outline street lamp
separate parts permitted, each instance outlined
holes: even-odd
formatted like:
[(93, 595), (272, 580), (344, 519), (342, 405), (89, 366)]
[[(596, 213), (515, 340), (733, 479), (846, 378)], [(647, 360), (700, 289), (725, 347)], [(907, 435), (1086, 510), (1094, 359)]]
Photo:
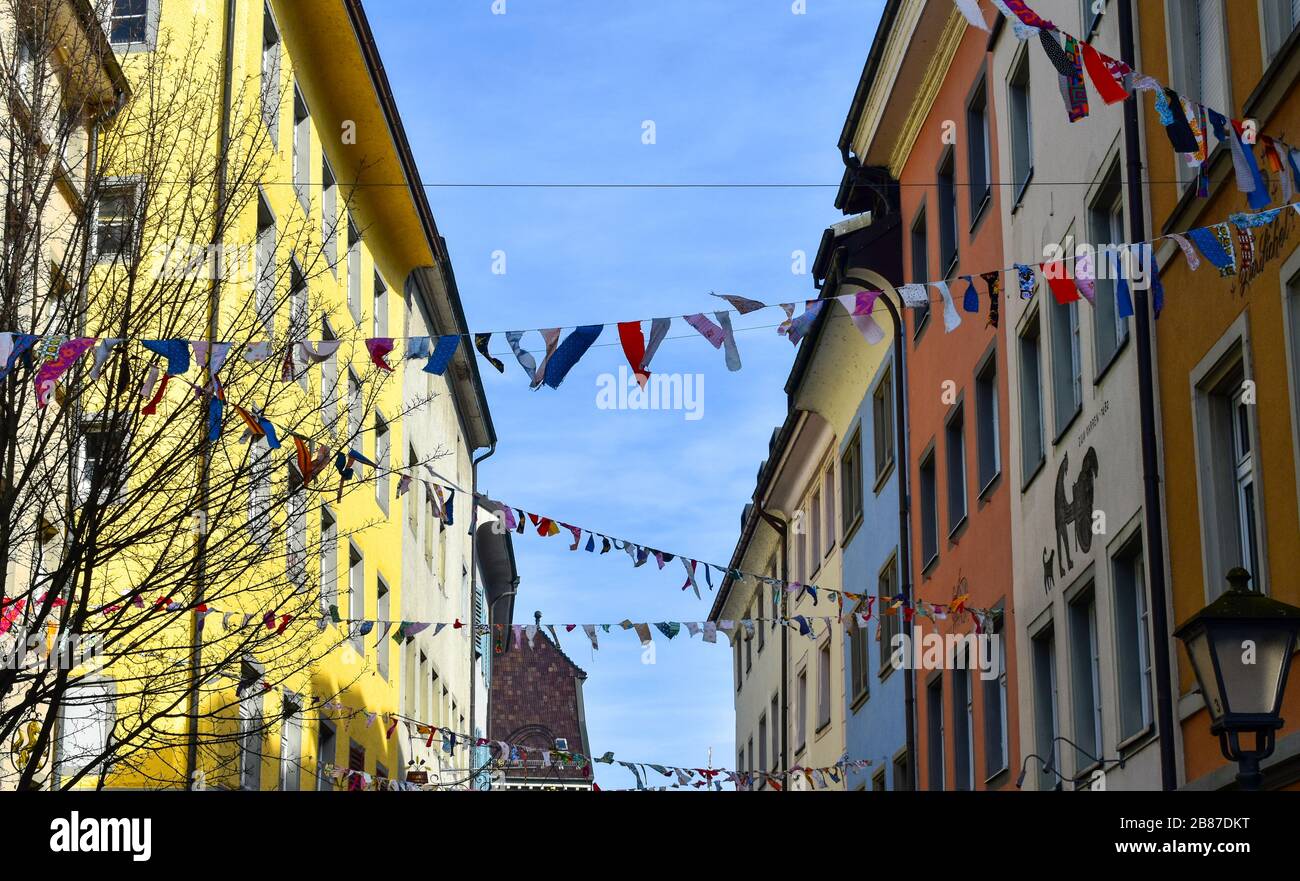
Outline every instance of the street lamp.
[[(1262, 782), (1261, 761), (1273, 753), (1276, 731), (1283, 726), (1280, 708), (1300, 624), (1300, 608), (1271, 599), (1249, 587), (1250, 573), (1236, 566), (1227, 573), (1229, 589), (1176, 630), (1174, 635), (1184, 643), (1211, 718), (1211, 733), (1219, 736), (1221, 750), (1228, 760), (1238, 762), (1238, 782), (1242, 790), (1259, 790)], [(1255, 736), (1253, 750), (1243, 747), (1241, 735), (1251, 733)]]

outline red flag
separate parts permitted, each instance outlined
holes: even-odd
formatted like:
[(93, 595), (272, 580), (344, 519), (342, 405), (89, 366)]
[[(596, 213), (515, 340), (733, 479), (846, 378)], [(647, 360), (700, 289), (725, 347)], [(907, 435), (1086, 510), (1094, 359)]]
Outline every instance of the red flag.
[(1062, 261), (1057, 261), (1051, 264), (1040, 264), (1041, 269), (1057, 302), (1061, 304), (1066, 304), (1080, 299), (1081, 297), (1072, 278), (1066, 275)]
[(1081, 44), (1084, 64), (1098, 93), (1107, 105), (1123, 102), (1129, 95), (1120, 79), (1116, 77), (1110, 64), (1116, 60), (1104, 56), (1088, 43)]
[(642, 366), (645, 356), (645, 344), (640, 321), (621, 322), (617, 326), (623, 351), (636, 377), (638, 383), (643, 389), (650, 375), (648, 370), (644, 370)]

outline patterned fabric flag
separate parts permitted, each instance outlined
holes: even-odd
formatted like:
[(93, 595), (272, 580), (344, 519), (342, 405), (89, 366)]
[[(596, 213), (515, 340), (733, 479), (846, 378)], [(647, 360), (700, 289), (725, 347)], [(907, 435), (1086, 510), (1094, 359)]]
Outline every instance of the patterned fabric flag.
[(475, 348), (488, 363), (500, 373), (504, 373), (504, 363), (490, 353), (489, 348), (491, 333), (476, 333), (474, 337)]
[(741, 316), (760, 309), (766, 308), (766, 304), (744, 297), (736, 295), (720, 294), (715, 294), (712, 295), (718, 297), (728, 302)]
[(39, 367), (35, 380), (35, 388), (38, 407), (43, 408), (47, 406), (49, 399), (53, 394), (60, 378), (95, 343), (95, 338), (70, 338), (59, 345), (54, 356)]
[(1033, 268), (1025, 264), (1014, 264), (1017, 272), (1020, 294), (1022, 299), (1028, 299), (1032, 297), (1036, 283)]
[(1081, 43), (1083, 62), (1096, 90), (1106, 105), (1118, 104), (1128, 98), (1129, 93), (1123, 84), (1124, 76), (1132, 70), (1126, 64), (1099, 52), (1090, 43)]
[(989, 314), (988, 325), (997, 328), (999, 324), (999, 315), (1001, 294), (1000, 287), (1002, 271), (993, 271), (980, 274), (981, 278), (985, 281), (988, 288), (989, 302)]

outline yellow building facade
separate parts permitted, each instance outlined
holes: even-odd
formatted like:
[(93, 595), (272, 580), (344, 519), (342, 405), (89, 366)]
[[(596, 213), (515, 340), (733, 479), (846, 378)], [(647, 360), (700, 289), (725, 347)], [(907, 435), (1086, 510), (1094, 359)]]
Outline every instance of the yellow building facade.
[[(460, 736), (451, 753), (429, 748), (428, 723), (469, 734), (487, 698), (468, 628), (411, 625), (475, 621), (472, 531), (475, 452), (497, 443), (471, 348), (464, 340), (443, 374), (423, 373), (402, 338), (465, 334), (465, 323), (445, 246), (432, 217), (363, 9), (357, 0), (148, 3), (99, 3), (95, 11), (132, 95), (116, 111), (96, 163), (100, 192), (87, 221), (97, 246), (81, 333), (101, 339), (126, 326), (141, 337), (188, 340), (198, 369), (144, 381), (157, 395), (152, 452), (136, 451), (122, 521), (186, 517), (191, 539), (121, 553), (95, 574), (94, 602), (112, 615), (153, 615), (158, 622), (136, 649), (76, 670), (51, 748), (50, 787), (324, 789), (403, 779), (417, 751), (430, 784), (466, 785), (470, 755)], [(154, 302), (139, 294), (140, 317), (121, 318), (121, 304), (95, 301), (177, 273), (188, 280)], [(195, 442), (195, 397), (213, 412), (213, 387), (225, 401), (208, 443)], [(104, 248), (119, 209), (131, 234), (132, 261), (111, 259)], [(164, 566), (175, 566), (175, 592), (165, 597), (132, 595)], [(175, 206), (199, 204), (194, 193), (212, 193), (211, 237)], [(126, 513), (138, 484), (156, 490), (138, 513)], [(259, 341), (270, 341), (276, 362), (249, 360)], [(275, 427), (278, 449), (255, 430), (263, 418)], [(366, 346), (372, 338), (397, 340), (387, 356)], [(231, 343), (224, 367), (202, 351)], [(151, 470), (150, 455), (168, 459), (167, 473)], [(81, 479), (95, 473), (82, 446)]]

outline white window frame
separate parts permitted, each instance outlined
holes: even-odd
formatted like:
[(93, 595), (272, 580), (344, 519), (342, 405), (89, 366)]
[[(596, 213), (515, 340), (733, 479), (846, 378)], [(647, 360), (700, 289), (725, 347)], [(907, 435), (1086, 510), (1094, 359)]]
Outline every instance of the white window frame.
[[(1236, 498), (1220, 498), (1221, 491), (1215, 479), (1216, 469), (1223, 461), (1222, 438), (1216, 438), (1212, 408), (1215, 404), (1215, 390), (1240, 362), (1243, 381), (1254, 380), (1253, 347), (1247, 311), (1243, 311), (1188, 375), (1193, 405), (1193, 429), (1200, 521), (1202, 560), (1206, 604), (1218, 597), (1226, 588), (1226, 571), (1235, 563), (1227, 559), (1226, 541), (1213, 517), (1220, 512), (1236, 506)], [(1255, 545), (1258, 550), (1258, 572), (1252, 572), (1251, 587), (1268, 594), (1270, 585), (1266, 518), (1262, 517), (1265, 480), (1257, 458), (1251, 462), (1255, 510)], [(1252, 451), (1260, 449), (1260, 435), (1256, 407), (1250, 406), (1247, 410)], [(1235, 518), (1239, 537), (1241, 530), (1240, 518)], [(1241, 486), (1239, 473), (1236, 488)]]
[[(85, 769), (93, 757), (106, 751), (110, 745), (109, 741), (117, 715), (116, 708), (117, 692), (115, 682), (111, 679), (96, 677), (86, 677), (69, 684), (64, 693), (59, 712), (58, 760), (57, 777), (61, 779), (75, 774)], [(102, 737), (97, 732), (94, 737), (99, 748), (89, 747), (95, 753), (83, 752), (78, 744), (77, 758), (69, 759), (69, 742), (92, 725), (102, 730)], [(88, 708), (85, 727), (79, 727), (72, 732), (67, 710), (71, 707)], [(81, 701), (76, 694), (91, 691), (98, 691), (100, 696)], [(102, 769), (106, 774), (113, 767), (110, 763)], [(95, 709), (102, 706), (105, 712), (97, 713)]]

